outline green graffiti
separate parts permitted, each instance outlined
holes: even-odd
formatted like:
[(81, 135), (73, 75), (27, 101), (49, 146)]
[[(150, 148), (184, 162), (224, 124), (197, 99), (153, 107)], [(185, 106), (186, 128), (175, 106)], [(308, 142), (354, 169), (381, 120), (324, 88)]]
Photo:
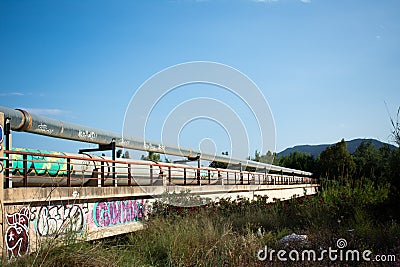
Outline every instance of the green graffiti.
[[(27, 155), (27, 170), (28, 174), (32, 174), (41, 176), (46, 174), (52, 176), (67, 176), (67, 159), (63, 158), (59, 158), (46, 156), (41, 156)], [(23, 167), (23, 155), (15, 154), (11, 154), (11, 164), (12, 174), (18, 174), (23, 175), (24, 170)], [(19, 152), (24, 152), (41, 154), (60, 155), (64, 155), (63, 153), (43, 150), (42, 150), (16, 148), (12, 151)], [(70, 168), (72, 172), (72, 163)]]

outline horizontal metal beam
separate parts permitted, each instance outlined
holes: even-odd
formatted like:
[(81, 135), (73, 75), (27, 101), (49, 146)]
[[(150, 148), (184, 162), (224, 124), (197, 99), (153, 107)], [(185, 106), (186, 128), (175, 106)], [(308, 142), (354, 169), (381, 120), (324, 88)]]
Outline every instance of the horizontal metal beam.
[(286, 173), (291, 173), (300, 175), (311, 176), (312, 173), (294, 169), (282, 167), (270, 164), (262, 163), (249, 160), (234, 159), (227, 156), (220, 156), (212, 154), (202, 153), (199, 151), (188, 148), (181, 148), (166, 146), (157, 142), (151, 142), (133, 137), (123, 137), (118, 133), (66, 122), (32, 114), (24, 110), (18, 109), (12, 109), (0, 106), (0, 112), (4, 113), (4, 118), (11, 118), (11, 129), (15, 131), (22, 131), (46, 136), (71, 140), (85, 142), (94, 144), (105, 145), (109, 144), (115, 139), (115, 147), (120, 147), (143, 151), (147, 151), (170, 155), (181, 156), (191, 158), (198, 156), (203, 160), (214, 161), (232, 164), (237, 164), (241, 163), (244, 166)]

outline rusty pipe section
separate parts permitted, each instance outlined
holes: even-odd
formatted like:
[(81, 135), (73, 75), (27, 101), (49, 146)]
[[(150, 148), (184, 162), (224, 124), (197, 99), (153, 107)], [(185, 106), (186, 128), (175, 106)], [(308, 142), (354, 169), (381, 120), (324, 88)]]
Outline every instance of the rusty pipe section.
[(276, 171), (284, 173), (294, 174), (306, 176), (311, 176), (311, 173), (289, 168), (282, 167), (270, 164), (262, 163), (249, 160), (243, 160), (231, 158), (224, 156), (202, 153), (193, 149), (165, 146), (156, 142), (151, 142), (133, 137), (123, 137), (118, 133), (66, 122), (32, 114), (24, 110), (18, 109), (11, 109), (6, 107), (0, 106), (0, 112), (4, 113), (5, 118), (11, 118), (11, 129), (15, 131), (22, 131), (46, 136), (96, 144), (105, 145), (115, 141), (116, 147), (120, 147), (143, 151), (149, 151), (164, 154), (194, 158), (198, 156), (203, 160), (214, 161), (232, 164), (242, 164), (242, 168), (249, 167), (257, 168), (260, 171)]
[(20, 109), (16, 109), (16, 110), (0, 106), (0, 112), (4, 112), (5, 118), (10, 118), (11, 129), (15, 131), (20, 131), (43, 135), (52, 137), (99, 144), (110, 144), (114, 138), (116, 142), (121, 143), (122, 138), (120, 134), (80, 125), (35, 115)]

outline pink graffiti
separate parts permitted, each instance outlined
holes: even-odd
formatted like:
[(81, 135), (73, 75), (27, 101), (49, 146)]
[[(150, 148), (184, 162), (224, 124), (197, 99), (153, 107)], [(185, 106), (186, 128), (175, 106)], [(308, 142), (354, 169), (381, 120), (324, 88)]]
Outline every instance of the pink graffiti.
[(125, 224), (130, 222), (139, 221), (143, 218), (144, 212), (145, 207), (142, 200), (125, 200), (127, 201), (122, 201), (102, 202), (96, 203), (93, 210), (93, 221), (97, 227), (104, 227)]
[(7, 253), (9, 258), (14, 257), (19, 257), (24, 255), (28, 253), (29, 247), (29, 221), (30, 213), (28, 208), (22, 207), (20, 211), (10, 215), (6, 213), (7, 222), (9, 226), (6, 232), (5, 238), (5, 242), (7, 249)]

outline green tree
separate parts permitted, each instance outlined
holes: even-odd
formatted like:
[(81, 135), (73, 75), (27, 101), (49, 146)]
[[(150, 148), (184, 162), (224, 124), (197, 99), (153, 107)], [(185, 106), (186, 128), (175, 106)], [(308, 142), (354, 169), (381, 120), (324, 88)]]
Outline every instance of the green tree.
[(124, 158), (129, 159), (130, 157), (129, 151), (127, 150), (123, 153), (125, 154), (121, 153), (124, 151), (122, 149), (118, 149), (116, 152), (116, 158)]
[(396, 117), (396, 119), (390, 118), (392, 126), (393, 126), (392, 135), (393, 138), (398, 147), (391, 155), (389, 162), (390, 168), (390, 177), (391, 183), (396, 190), (397, 191), (397, 195), (400, 199), (400, 120), (399, 122), (400, 114), (400, 106), (399, 106)]
[(122, 157), (126, 159), (130, 159), (130, 155), (128, 150), (127, 149)]
[(156, 162), (159, 162), (161, 158), (160, 154), (150, 151), (149, 151), (147, 156), (142, 155), (141, 158), (141, 160), (148, 160)]
[(118, 149), (116, 152), (116, 158), (120, 158), (122, 154), (122, 149)]
[(392, 184), (394, 188), (396, 188), (399, 199), (400, 197), (400, 148), (396, 148), (398, 149), (393, 150), (389, 159), (390, 171), (390, 176), (391, 184)]
[(254, 161), (259, 162), (271, 164), (273, 163), (275, 158), (276, 158), (276, 153), (269, 151), (265, 154), (263, 155), (262, 156), (258, 150), (255, 150), (255, 153), (254, 158), (248, 157), (248, 159), (250, 159)]
[(260, 157), (260, 152), (257, 150), (255, 150), (255, 154), (254, 158), (251, 159), (254, 161), (260, 162), (261, 156)]
[(281, 166), (296, 169), (310, 172), (314, 172), (315, 170), (315, 160), (313, 156), (307, 153), (303, 152), (295, 151), (286, 156), (279, 157), (279, 164), (277, 165)]
[(385, 144), (385, 145), (379, 148), (378, 151), (379, 156), (378, 159), (378, 168), (376, 172), (378, 179), (381, 180), (390, 181), (391, 174), (390, 171), (390, 159), (395, 152), (394, 150), (390, 148), (388, 144)]
[(391, 117), (390, 116), (391, 123), (393, 127), (392, 134), (393, 137), (395, 142), (399, 147), (400, 149), (400, 123), (399, 119), (400, 113), (400, 105), (397, 112), (396, 118), (395, 120)]
[(380, 156), (374, 145), (370, 142), (362, 141), (361, 143), (354, 153), (353, 158), (356, 166), (355, 173), (355, 177), (358, 179), (362, 177), (366, 177), (376, 181), (377, 176), (376, 175), (377, 171), (379, 171)]
[(318, 158), (317, 162), (319, 173), (319, 175), (329, 179), (339, 179), (340, 177), (348, 179), (351, 178), (353, 173), (355, 169), (355, 164), (353, 158), (347, 150), (347, 145), (343, 138), (342, 140), (334, 145), (328, 147), (322, 152)]

